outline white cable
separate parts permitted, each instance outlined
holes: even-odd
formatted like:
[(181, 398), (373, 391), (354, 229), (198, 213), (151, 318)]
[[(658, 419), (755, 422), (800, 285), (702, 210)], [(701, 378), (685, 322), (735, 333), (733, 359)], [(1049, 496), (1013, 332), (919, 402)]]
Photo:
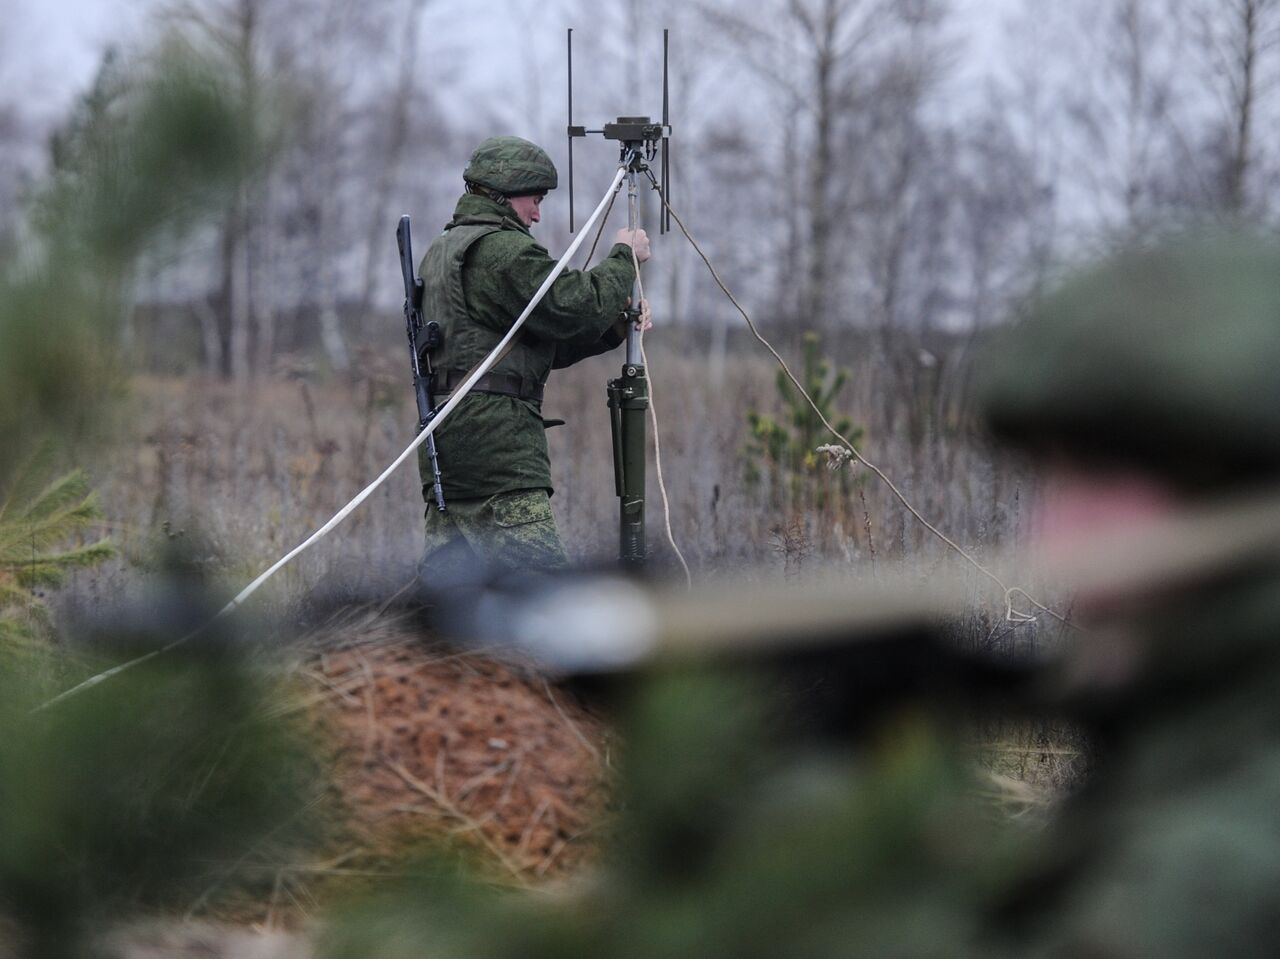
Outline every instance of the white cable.
[(488, 372), (572, 258), (619, 186), (626, 173), (626, 167), (620, 167), (602, 200), (504, 337), (453, 393), (451, 397), (408, 446), (375, 480), (359, 493), (328, 521), (303, 542), (258, 576), (210, 619), (186, 635), (164, 646), (91, 677), (42, 704), (33, 711), (43, 710), (104, 681), (125, 670), (182, 645), (201, 633), (218, 620), (234, 611), (278, 571), (329, 533), (363, 502), (426, 440), (461, 401), (480, 378)]
[(668, 542), (672, 548), (683, 570), (687, 590), (692, 590), (693, 584), (689, 566), (674, 537), (672, 529), (669, 498), (663, 472), (659, 425), (654, 396), (652, 372), (644, 346), (644, 328), (650, 319), (649, 308), (644, 293), (639, 260), (632, 246), (632, 256), (641, 313), (639, 343), (641, 362), (646, 370), (649, 387), (648, 410), (652, 426), (655, 460), (655, 470), (663, 505), (665, 531)]

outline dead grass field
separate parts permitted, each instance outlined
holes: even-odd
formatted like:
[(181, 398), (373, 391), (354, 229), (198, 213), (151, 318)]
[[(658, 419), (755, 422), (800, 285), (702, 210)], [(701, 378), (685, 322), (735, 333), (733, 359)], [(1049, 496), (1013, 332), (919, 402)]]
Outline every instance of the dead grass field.
[[(124, 561), (77, 578), (67, 602), (92, 602), (128, 587), (130, 564), (150, 564), (163, 543), (181, 542), (217, 589), (236, 589), (311, 532), (381, 471), (412, 438), (413, 404), (399, 352), (367, 349), (351, 376), (319, 375), (298, 364), (273, 378), (239, 386), (198, 377), (137, 377), (116, 430), (93, 459), (93, 476)], [(696, 337), (685, 335), (650, 343), (650, 369), (675, 534), (698, 579), (735, 575), (803, 575), (805, 569), (828, 564), (872, 572), (877, 562), (905, 559), (925, 576), (940, 563), (960, 562), (914, 520), (875, 476), (861, 476), (850, 495), (830, 495), (822, 506), (795, 501), (789, 490), (745, 483), (748, 409), (781, 416), (772, 361), (738, 346), (712, 377)], [(852, 374), (837, 407), (863, 429), (862, 452), (885, 470), (924, 514), (979, 558), (1021, 545), (1036, 484), (1023, 469), (971, 440), (965, 421), (966, 348), (957, 343), (951, 353), (894, 360), (870, 351), (839, 361)], [(616, 549), (617, 500), (614, 496), (604, 381), (616, 373), (621, 354), (592, 359), (553, 376), (543, 410), (569, 423), (550, 431), (556, 514), (572, 556), (582, 561), (608, 560)], [(272, 612), (320, 588), (364, 594), (408, 577), (420, 548), (421, 501), (415, 467), (407, 463), (330, 537), (282, 572), (264, 592), (261, 608)], [(648, 539), (657, 565), (675, 562), (662, 534), (661, 502), (650, 462)], [(974, 601), (999, 605), (978, 583)]]
[[(350, 845), (334, 858), (278, 872), (274, 885), (319, 908), (324, 876), (367, 870), (377, 875), (423, 838), (456, 835), (476, 848), (498, 877), (520, 886), (572, 875), (594, 856), (598, 821), (608, 798), (610, 730), (542, 683), (481, 660), (443, 656), (380, 622), (365, 636), (346, 632), (298, 667), (333, 750), (334, 780), (350, 813)], [(379, 473), (411, 441), (414, 410), (400, 352), (369, 348), (353, 376), (326, 375), (292, 363), (271, 378), (240, 386), (198, 377), (137, 376), (108, 436), (85, 453), (121, 558), (76, 575), (57, 603), (74, 616), (142, 591), (165, 546), (179, 544), (217, 599), (230, 595), (314, 530)], [(659, 417), (672, 526), (698, 581), (734, 577), (799, 578), (832, 566), (871, 576), (879, 565), (904, 561), (925, 583), (932, 571), (960, 561), (915, 521), (877, 478), (864, 476), (842, 497), (829, 474), (818, 474), (827, 496), (794, 497), (792, 489), (745, 482), (749, 410), (782, 416), (772, 363), (735, 343), (724, 364), (709, 364), (695, 337), (655, 338), (649, 349), (652, 390)], [(871, 350), (836, 359), (851, 375), (836, 408), (864, 431), (860, 447), (934, 523), (981, 559), (1022, 549), (1037, 492), (1034, 476), (972, 438), (966, 424), (967, 348), (958, 342), (950, 352), (888, 357)], [(416, 468), (406, 464), (344, 524), (259, 593), (246, 613), (264, 622), (293, 617), (316, 595), (333, 602), (390, 595), (411, 577), (421, 545), (421, 498)], [(620, 355), (594, 359), (553, 377), (543, 411), (569, 423), (550, 432), (556, 515), (572, 555), (582, 562), (607, 561), (615, 553), (617, 523), (604, 381), (617, 373)], [(1038, 816), (1050, 799), (1078, 779), (1084, 750), (1066, 729), (1012, 723), (974, 728), (992, 802), (1014, 816)], [(1024, 649), (1058, 633), (1055, 628), (1008, 624), (999, 591), (975, 573), (972, 607), (958, 624), (960, 642), (991, 650)], [(672, 566), (661, 532), (661, 504), (651, 461), (648, 532), (656, 564)], [(296, 915), (280, 895), (244, 907), (267, 928)]]
[[(198, 377), (136, 377), (114, 430), (92, 454), (92, 471), (121, 559), (77, 575), (57, 601), (65, 612), (84, 613), (140, 590), (164, 547), (176, 543), (203, 574), (216, 600), (228, 597), (313, 531), (378, 474), (412, 438), (413, 404), (399, 350), (368, 347), (352, 376), (322, 375), (300, 363), (286, 364), (274, 378), (240, 386)], [(773, 363), (743, 342), (733, 343), (724, 363), (710, 363), (697, 336), (653, 337), (648, 349), (673, 529), (698, 582), (731, 577), (801, 577), (833, 567), (870, 577), (881, 564), (902, 561), (926, 583), (933, 570), (965, 564), (915, 521), (876, 477), (860, 476), (851, 493), (796, 503), (789, 490), (745, 483), (748, 410), (782, 416)], [(864, 431), (860, 447), (931, 521), (982, 561), (997, 553), (1017, 557), (1025, 545), (1037, 490), (1033, 474), (974, 439), (967, 422), (968, 343), (955, 342), (931, 352), (902, 348), (892, 357), (873, 345), (834, 359), (851, 374), (836, 407)], [(388, 595), (411, 578), (421, 546), (421, 500), (416, 465), (406, 464), (332, 535), (295, 561), (255, 596), (245, 614), (271, 621), (322, 595), (326, 603)], [(550, 432), (555, 512), (572, 556), (587, 564), (615, 556), (617, 519), (604, 382), (617, 372), (621, 353), (592, 359), (553, 376), (544, 405), (546, 415), (569, 421)], [(1057, 624), (1015, 625), (1005, 622), (1001, 591), (974, 572), (971, 610), (958, 622), (961, 643), (993, 651), (1023, 651), (1061, 635)], [(993, 769), (1052, 786), (1070, 778), (1074, 761), (1040, 731), (994, 731)], [(675, 569), (662, 533), (661, 502), (650, 461), (648, 535), (655, 564)], [(1047, 601), (1057, 598), (1040, 583), (1020, 581), (1016, 566), (1003, 571)]]

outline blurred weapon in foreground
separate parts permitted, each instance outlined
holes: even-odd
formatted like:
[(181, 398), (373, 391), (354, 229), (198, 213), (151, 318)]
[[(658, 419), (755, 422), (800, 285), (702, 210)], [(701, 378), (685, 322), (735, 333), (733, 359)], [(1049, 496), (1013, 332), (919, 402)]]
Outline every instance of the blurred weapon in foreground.
[(793, 584), (732, 584), (690, 592), (682, 588), (653, 588), (616, 574), (594, 576), (548, 575), (455, 592), (438, 607), (446, 634), (480, 645), (485, 653), (533, 664), (590, 701), (608, 708), (635, 687), (637, 678), (665, 672), (706, 671), (727, 677), (738, 676), (775, 693), (782, 710), (779, 726), (806, 740), (854, 741), (871, 731), (898, 705), (918, 702), (957, 706), (967, 703), (1006, 704), (1014, 711), (1027, 699), (1040, 668), (1031, 657), (996, 657), (955, 642), (958, 621), (969, 612), (973, 586), (956, 577), (923, 581), (919, 575), (902, 573), (868, 581), (833, 581), (797, 587)]
[[(497, 641), (556, 674), (619, 672), (652, 664), (725, 655), (744, 658), (802, 646), (832, 646), (855, 641), (860, 636), (910, 626), (942, 623), (973, 610), (972, 573), (899, 568), (879, 571), (874, 578), (820, 578), (808, 583), (727, 583), (690, 593), (682, 587), (652, 587), (614, 576), (548, 575), (478, 588), (452, 601), (442, 596), (447, 621), (459, 634)], [(1120, 595), (1136, 598), (1248, 566), (1280, 555), (1280, 490), (1265, 490), (1082, 540), (1030, 569), (1036, 580), (1054, 584), (1057, 589), (1091, 599)], [(998, 569), (1012, 566), (1013, 557), (991, 563)]]
[[(724, 584), (690, 593), (682, 588), (653, 587), (613, 575), (548, 575), (457, 590), (439, 600), (443, 626), (452, 636), (483, 644), (486, 653), (508, 653), (605, 699), (629, 674), (699, 664), (778, 675), (804, 695), (792, 697), (807, 720), (830, 732), (849, 733), (892, 701), (904, 698), (1001, 700), (1014, 709), (1043, 702), (1045, 667), (1026, 642), (1027, 654), (997, 654), (956, 641), (961, 621), (975, 615), (972, 575), (901, 569), (883, 570), (873, 579), (835, 579), (804, 584)], [(1040, 565), (1034, 578), (1071, 594), (1085, 607), (1119, 600), (1140, 603), (1186, 584), (1246, 567), (1280, 554), (1280, 494), (1268, 491), (1090, 539)]]

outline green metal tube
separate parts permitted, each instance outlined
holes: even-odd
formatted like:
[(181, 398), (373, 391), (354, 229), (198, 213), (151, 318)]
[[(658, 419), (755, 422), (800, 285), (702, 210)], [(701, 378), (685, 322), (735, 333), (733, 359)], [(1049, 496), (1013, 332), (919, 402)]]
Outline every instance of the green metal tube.
[(615, 485), (615, 496), (624, 497), (624, 454), (622, 418), (622, 382), (619, 378), (608, 381), (607, 387), (611, 432)]
[(649, 403), (647, 378), (643, 366), (629, 364), (623, 368), (622, 377), (617, 381), (620, 386), (620, 410), (621, 484), (620, 509), (620, 559), (624, 566), (640, 566), (645, 562), (647, 553), (645, 530), (646, 438), (645, 417)]
[[(623, 567), (641, 567), (646, 559), (645, 512), (646, 456), (646, 414), (649, 405), (648, 382), (641, 358), (639, 321), (640, 315), (640, 288), (637, 276), (633, 289), (630, 307), (624, 315), (627, 321), (626, 360), (620, 377), (610, 381), (608, 386), (612, 425), (616, 492), (620, 499), (619, 557)], [(631, 151), (629, 156), (628, 225), (633, 231), (638, 225), (637, 171), (643, 168), (640, 144), (628, 144)]]

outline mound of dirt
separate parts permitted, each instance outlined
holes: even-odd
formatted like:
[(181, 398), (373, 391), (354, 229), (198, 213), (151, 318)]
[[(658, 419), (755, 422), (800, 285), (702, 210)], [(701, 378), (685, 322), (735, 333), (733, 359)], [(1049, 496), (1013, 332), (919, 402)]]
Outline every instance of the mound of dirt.
[(299, 673), (315, 689), (310, 701), (331, 755), (340, 807), (349, 819), (344, 828), (360, 847), (332, 861), (335, 868), (371, 853), (379, 859), (401, 860), (428, 841), (450, 838), (467, 843), (494, 865), (497, 877), (525, 885), (571, 874), (593, 852), (593, 834), (605, 807), (609, 776), (609, 733), (603, 722), (534, 672), (483, 657), (444, 649), (406, 622), (374, 620), (353, 636), (344, 632), (340, 646), (325, 642)]

